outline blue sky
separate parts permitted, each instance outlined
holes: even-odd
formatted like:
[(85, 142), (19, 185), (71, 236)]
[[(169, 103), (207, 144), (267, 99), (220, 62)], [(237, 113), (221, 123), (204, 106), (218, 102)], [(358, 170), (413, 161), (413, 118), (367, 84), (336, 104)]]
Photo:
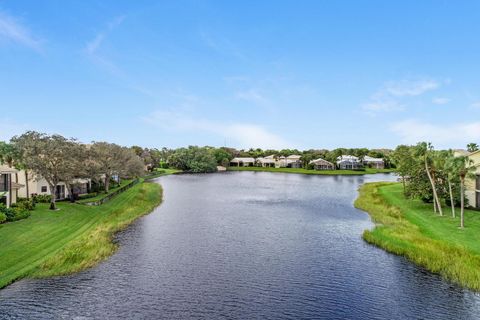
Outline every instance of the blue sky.
[(105, 140), (127, 145), (135, 144), (150, 147), (198, 145), (275, 148), (394, 147), (399, 144), (427, 140), (442, 148), (459, 148), (470, 142), (480, 143), (480, 1), (112, 1), (46, 1), (0, 0), (0, 141), (29, 129), (75, 137), (85, 142)]

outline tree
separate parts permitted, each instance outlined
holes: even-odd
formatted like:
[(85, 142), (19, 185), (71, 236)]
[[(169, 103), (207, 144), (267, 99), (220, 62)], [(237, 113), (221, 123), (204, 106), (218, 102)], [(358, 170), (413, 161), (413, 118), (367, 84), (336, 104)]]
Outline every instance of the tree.
[(452, 171), (456, 173), (456, 174), (460, 179), (460, 199), (461, 204), (460, 219), (460, 228), (464, 229), (464, 210), (465, 202), (464, 198), (465, 186), (465, 179), (473, 177), (473, 172), (476, 168), (472, 166), (472, 161), (468, 157), (464, 156), (460, 156), (454, 158), (452, 165)]
[(217, 163), (215, 158), (213, 154), (209, 148), (194, 146), (190, 146), (187, 148), (180, 148), (176, 150), (168, 159), (169, 164), (175, 168), (180, 169), (187, 172), (200, 173), (215, 172), (217, 169)]
[(33, 131), (29, 131), (19, 136), (12, 137), (11, 143), (18, 149), (21, 158), (26, 167), (31, 169), (35, 175), (43, 177), (48, 183), (52, 197), (50, 209), (56, 210), (56, 190), (59, 182), (68, 180), (74, 170), (72, 165), (75, 161), (76, 154), (72, 152), (76, 145), (75, 139), (67, 139), (60, 135), (48, 135), (44, 133), (40, 133)]
[(432, 168), (430, 168), (432, 160), (431, 158), (431, 154), (433, 150), (433, 146), (429, 143), (425, 142), (419, 142), (416, 147), (416, 155), (422, 158), (424, 163), (426, 172), (431, 185), (432, 189), (434, 204), (434, 212), (438, 209), (439, 215), (443, 215), (442, 207), (441, 206), (436, 188), (436, 186)]
[(233, 157), (229, 152), (222, 148), (217, 148), (213, 150), (213, 156), (214, 156), (217, 163), (217, 164), (225, 167), (228, 166), (228, 165)]
[(415, 166), (415, 159), (412, 152), (412, 148), (408, 146), (404, 145), (399, 145), (392, 154), (392, 159), (396, 167), (396, 171), (400, 176), (402, 181), (404, 194), (406, 194), (406, 180), (408, 176), (411, 176), (412, 170)]
[(105, 192), (109, 192), (110, 181), (113, 176), (131, 176), (140, 175), (143, 170), (143, 164), (140, 158), (136, 155), (134, 151), (128, 148), (122, 147), (114, 143), (100, 142), (95, 142), (90, 146), (91, 155), (99, 174), (103, 175), (105, 187)]
[(468, 144), (467, 145), (467, 150), (472, 153), (473, 152), (478, 151), (479, 149), (479, 145), (476, 143), (470, 143)]

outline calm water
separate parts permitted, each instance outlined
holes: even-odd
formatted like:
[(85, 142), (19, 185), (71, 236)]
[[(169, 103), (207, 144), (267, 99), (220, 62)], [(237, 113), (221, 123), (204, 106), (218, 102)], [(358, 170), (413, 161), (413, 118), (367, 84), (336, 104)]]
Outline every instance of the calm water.
[(239, 172), (208, 175), (184, 175), (163, 177), (158, 181), (164, 186), (165, 202), (153, 213), (143, 218), (119, 235), (120, 250), (112, 258), (95, 268), (71, 276), (37, 280), (22, 280), (0, 291), (0, 319), (41, 319), (273, 319), (480, 319), (480, 297), (447, 283), (400, 258), (386, 253), (363, 242), (361, 236), (363, 230), (372, 227), (368, 215), (352, 207), (358, 185), (369, 181), (394, 179), (388, 175), (357, 177), (341, 176), (337, 177), (268, 173)]

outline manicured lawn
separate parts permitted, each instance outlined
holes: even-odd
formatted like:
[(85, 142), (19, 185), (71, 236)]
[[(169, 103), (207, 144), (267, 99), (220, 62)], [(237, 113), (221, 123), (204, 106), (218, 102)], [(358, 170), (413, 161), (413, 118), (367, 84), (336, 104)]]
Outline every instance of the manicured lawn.
[(123, 179), (125, 180), (121, 180), (120, 184), (114, 186), (110, 188), (108, 193), (103, 192), (99, 192), (97, 196), (94, 197), (77, 200), (77, 203), (86, 203), (98, 201), (104, 198), (113, 193), (122, 187), (127, 185), (133, 181), (133, 179)]
[(365, 171), (343, 170), (309, 170), (301, 168), (283, 168), (261, 167), (238, 167), (232, 166), (227, 169), (229, 171), (250, 171), (271, 172), (294, 173), (299, 174), (322, 175), (359, 175), (379, 173), (384, 173), (393, 172), (393, 169), (376, 169), (366, 168)]
[(373, 183), (362, 186), (359, 197), (355, 203), (357, 207), (367, 211), (378, 225), (372, 230), (365, 231), (363, 236), (366, 241), (393, 253), (403, 256), (433, 272), (441, 274), (444, 278), (474, 290), (480, 291), (480, 212), (469, 210), (465, 210), (465, 230), (459, 229), (459, 208), (456, 208), (457, 218), (452, 218), (450, 208), (444, 206), (444, 216), (433, 213), (433, 206), (417, 200), (404, 199), (401, 183)]
[(58, 203), (59, 211), (50, 211), (47, 204), (39, 204), (28, 219), (0, 225), (0, 288), (5, 286), (17, 279), (28, 276), (35, 277), (65, 274), (78, 271), (92, 266), (111, 255), (117, 247), (111, 241), (112, 235), (117, 231), (125, 227), (137, 218), (152, 211), (161, 201), (162, 195), (161, 188), (158, 184), (150, 183), (140, 183), (101, 206), (86, 206), (64, 202)]

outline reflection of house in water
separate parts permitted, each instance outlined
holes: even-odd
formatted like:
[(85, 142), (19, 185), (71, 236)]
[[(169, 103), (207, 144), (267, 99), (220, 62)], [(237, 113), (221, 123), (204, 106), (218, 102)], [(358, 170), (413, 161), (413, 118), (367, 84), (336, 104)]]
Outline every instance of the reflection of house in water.
[(358, 157), (350, 155), (343, 155), (338, 157), (337, 158), (337, 165), (339, 169), (346, 170), (352, 170), (364, 168)]
[(333, 170), (335, 169), (335, 165), (332, 163), (321, 158), (313, 160), (308, 164), (313, 165), (313, 166), (315, 170)]

